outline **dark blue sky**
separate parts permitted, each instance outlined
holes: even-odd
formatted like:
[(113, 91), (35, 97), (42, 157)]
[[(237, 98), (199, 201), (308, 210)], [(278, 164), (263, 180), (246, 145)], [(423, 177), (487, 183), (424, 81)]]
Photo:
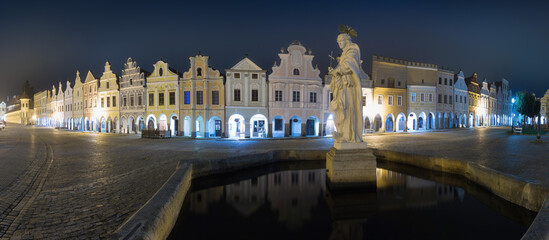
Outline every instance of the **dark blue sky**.
[(315, 60), (324, 74), (329, 64), (329, 51), (339, 52), (336, 41), (338, 24), (348, 24), (359, 32), (356, 41), (361, 48), (365, 71), (371, 74), (371, 58), (373, 54), (438, 64), (457, 70), (462, 69), (467, 76), (475, 72), (491, 81), (507, 78), (513, 90), (529, 90), (541, 97), (549, 87), (546, 71), (549, 69), (549, 3), (524, 1), (481, 3), (474, 1), (469, 2), (413, 1), (409, 2), (391, 1), (315, 1), (307, 2), (285, 1), (205, 1), (191, 5), (178, 2), (160, 1), (132, 1), (128, 3), (87, 1), (72, 1), (52, 3), (48, 2), (1, 2), (0, 7), (0, 97), (3, 101), (8, 94), (19, 94), (23, 81), (28, 79), (36, 90), (42, 90), (60, 82), (73, 81), (76, 69), (80, 69), (82, 79), (89, 69), (98, 77), (102, 74), (105, 61), (109, 59), (115, 72), (119, 75), (127, 58), (133, 57), (142, 68), (150, 71), (154, 62), (162, 57), (180, 72), (189, 68), (188, 58), (199, 51), (210, 56), (210, 63), (214, 68), (223, 70), (232, 67), (248, 52), (250, 58), (269, 73), (281, 47), (286, 48), (293, 40), (300, 40), (306, 48), (312, 49)]

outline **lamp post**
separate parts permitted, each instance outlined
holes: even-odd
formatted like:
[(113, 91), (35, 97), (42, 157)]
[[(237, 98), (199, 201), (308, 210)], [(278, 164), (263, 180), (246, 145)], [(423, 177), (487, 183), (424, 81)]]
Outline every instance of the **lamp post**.
[(511, 124), (512, 126), (512, 132), (514, 132), (514, 114), (515, 116), (514, 112), (514, 108), (515, 98), (512, 98), (512, 113), (511, 111), (512, 116), (512, 120)]

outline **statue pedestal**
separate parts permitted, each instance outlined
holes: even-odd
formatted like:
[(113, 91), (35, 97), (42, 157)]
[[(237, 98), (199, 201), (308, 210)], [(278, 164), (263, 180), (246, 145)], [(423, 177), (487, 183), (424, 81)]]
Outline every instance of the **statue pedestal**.
[(371, 149), (366, 148), (366, 143), (348, 143), (338, 144), (334, 143), (334, 145), (326, 155), (326, 172), (330, 189), (334, 190), (350, 188), (361, 188), (376, 187), (376, 158), (373, 154)]

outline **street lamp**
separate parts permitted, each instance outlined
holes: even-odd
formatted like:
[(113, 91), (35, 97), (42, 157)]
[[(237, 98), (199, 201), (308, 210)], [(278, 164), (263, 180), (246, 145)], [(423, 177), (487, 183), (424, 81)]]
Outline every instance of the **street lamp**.
[(514, 114), (515, 116), (514, 112), (514, 108), (515, 98), (512, 98), (512, 113), (511, 111), (512, 115), (512, 123), (511, 121), (512, 127), (512, 132), (514, 132)]

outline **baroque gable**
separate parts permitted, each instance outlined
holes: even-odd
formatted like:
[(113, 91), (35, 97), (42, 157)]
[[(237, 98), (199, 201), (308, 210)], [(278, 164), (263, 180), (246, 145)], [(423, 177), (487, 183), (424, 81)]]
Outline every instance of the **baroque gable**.
[(243, 59), (231, 68), (230, 70), (236, 70), (253, 71), (262, 71), (263, 69), (258, 66), (252, 61), (247, 57), (246, 57)]
[(288, 47), (286, 52), (282, 49), (278, 55), (280, 59), (280, 64), (275, 63), (272, 69), (273, 72), (269, 76), (269, 78), (284, 79), (298, 79), (317, 80), (321, 81), (320, 75), (320, 71), (317, 67), (313, 67), (312, 62), (314, 57), (310, 49), (307, 54), (305, 47), (300, 44), (302, 43), (295, 41)]
[(206, 79), (218, 79), (222, 77), (219, 71), (214, 69), (208, 65), (209, 56), (204, 56), (199, 54), (193, 57), (189, 57), (190, 63), (190, 67), (188, 71), (183, 74), (183, 79), (189, 80)]

